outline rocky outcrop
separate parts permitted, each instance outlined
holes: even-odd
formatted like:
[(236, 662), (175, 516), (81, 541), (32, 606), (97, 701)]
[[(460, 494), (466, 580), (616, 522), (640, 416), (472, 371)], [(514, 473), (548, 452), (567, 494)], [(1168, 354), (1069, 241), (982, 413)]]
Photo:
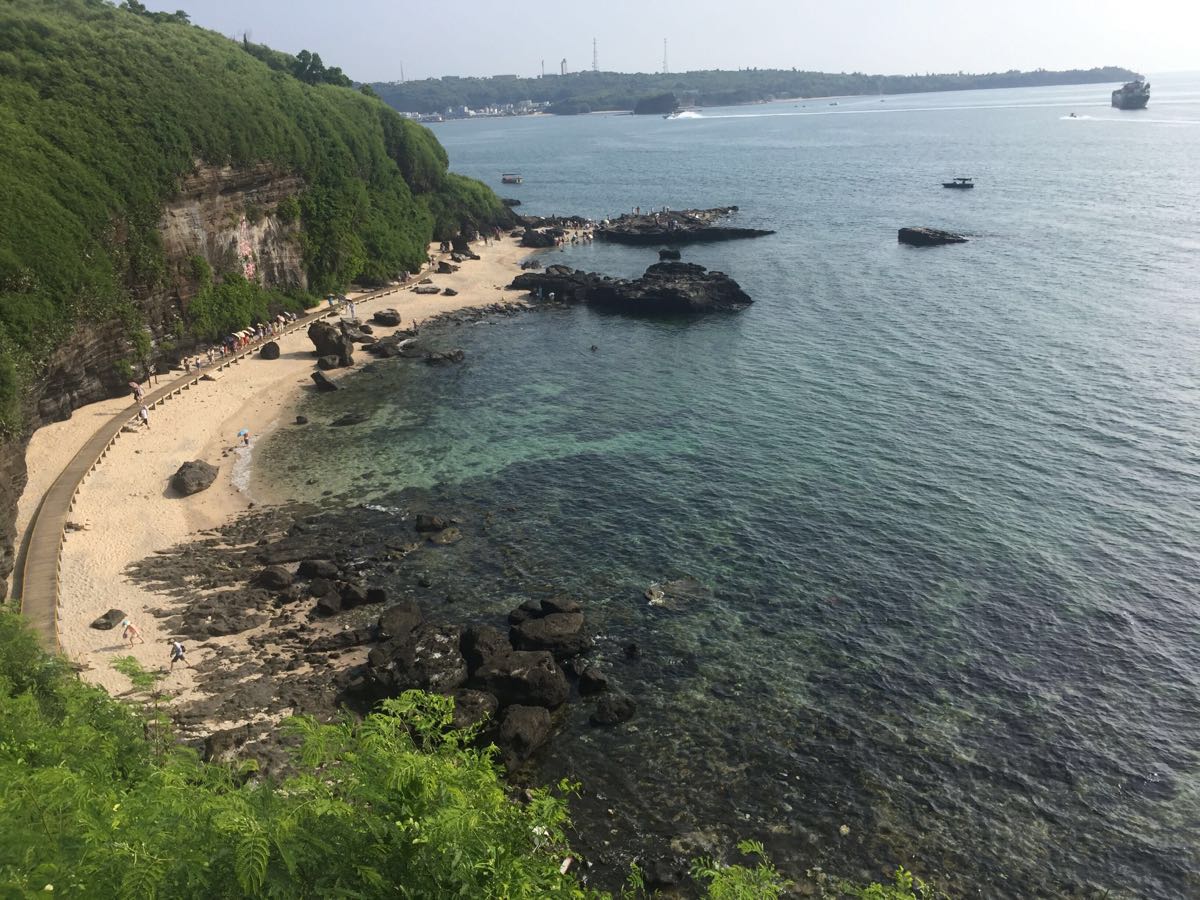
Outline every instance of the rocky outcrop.
[(898, 241), (912, 246), (924, 247), (967, 242), (967, 238), (955, 233), (927, 227), (901, 227), (898, 232)]
[(171, 478), (171, 486), (175, 491), (184, 496), (188, 496), (207, 489), (216, 479), (218, 472), (217, 467), (200, 460), (185, 462)]
[(552, 294), (557, 300), (586, 303), (636, 314), (694, 313), (742, 310), (753, 301), (731, 277), (719, 272), (708, 272), (704, 267), (693, 263), (661, 262), (649, 267), (641, 278), (627, 281), (555, 265), (540, 272), (523, 272), (514, 279), (510, 287), (547, 298)]
[(522, 235), (520, 242), (521, 247), (540, 249), (551, 248), (557, 245), (558, 239), (562, 235), (561, 231), (554, 233), (550, 231), (541, 231), (533, 229), (526, 229)]
[(351, 338), (339, 328), (324, 320), (313, 321), (307, 331), (307, 335), (314, 345), (317, 356), (321, 359), (332, 357), (336, 359), (338, 367), (344, 367), (353, 365), (353, 343)]
[(769, 230), (713, 224), (739, 210), (737, 206), (728, 207), (699, 210), (669, 210), (644, 214), (625, 214), (594, 231), (597, 238), (623, 244), (638, 245), (699, 243), (766, 236), (775, 233)]

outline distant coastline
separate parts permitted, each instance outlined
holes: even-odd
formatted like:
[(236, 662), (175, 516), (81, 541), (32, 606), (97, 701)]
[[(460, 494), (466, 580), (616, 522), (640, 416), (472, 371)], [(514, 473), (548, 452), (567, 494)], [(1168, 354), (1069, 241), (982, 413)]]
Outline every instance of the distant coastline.
[(948, 91), (1128, 82), (1138, 75), (1130, 69), (1109, 66), (1089, 69), (1016, 71), (980, 74), (871, 75), (862, 73), (828, 73), (777, 69), (711, 70), (672, 74), (583, 72), (528, 78), (506, 75), (478, 78), (450, 76), (398, 83), (371, 83), (371, 90), (396, 110), (414, 117), (466, 118), (525, 115), (541, 112), (563, 115), (634, 110), (640, 100), (663, 95), (674, 95), (679, 106), (729, 106), (789, 99), (889, 95)]

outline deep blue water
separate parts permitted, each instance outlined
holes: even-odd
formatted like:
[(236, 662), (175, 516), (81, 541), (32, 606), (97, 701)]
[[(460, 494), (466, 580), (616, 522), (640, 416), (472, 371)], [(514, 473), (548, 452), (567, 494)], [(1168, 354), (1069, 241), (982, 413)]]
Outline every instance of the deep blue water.
[[(583, 599), (600, 638), (596, 655), (641, 705), (631, 725), (610, 732), (588, 728), (586, 706), (574, 708), (536, 777), (581, 777), (582, 844), (600, 864), (625, 865), (627, 848), (759, 838), (791, 873), (815, 864), (855, 877), (903, 862), (963, 895), (1024, 897), (1069, 894), (1096, 885), (1119, 896), (1200, 897), (1200, 381), (1200, 78), (1153, 78), (1151, 108), (1139, 113), (1110, 110), (1107, 85), (775, 104), (706, 111), (698, 118), (602, 116), (454, 122), (435, 127), (455, 169), (525, 201), (519, 212), (611, 215), (634, 208), (740, 205), (742, 223), (776, 229), (771, 238), (685, 248), (684, 258), (731, 274), (757, 302), (737, 316), (641, 321), (570, 308), (448, 330), (441, 340), (467, 349), (465, 365), (445, 370), (396, 361), (374, 365), (339, 394), (306, 401), (314, 422), (353, 407), (373, 414), (361, 428), (280, 432), (260, 447), (260, 479), (304, 467), (320, 484), (288, 483), (290, 497), (353, 485), (360, 497), (397, 488), (467, 518), (469, 539), (426, 564), (463, 619), (501, 614), (525, 596), (565, 591)], [(655, 252), (596, 244), (549, 255), (555, 260), (620, 276), (640, 273)], [(687, 574), (713, 591), (674, 608), (650, 607), (641, 595), (648, 583)], [(952, 228), (972, 237), (963, 246), (918, 250), (897, 245), (895, 229), (910, 223)], [(974, 192), (944, 191), (940, 180), (973, 174)], [(500, 186), (505, 171), (521, 171), (523, 186)], [(633, 640), (644, 652), (629, 662), (620, 649)]]

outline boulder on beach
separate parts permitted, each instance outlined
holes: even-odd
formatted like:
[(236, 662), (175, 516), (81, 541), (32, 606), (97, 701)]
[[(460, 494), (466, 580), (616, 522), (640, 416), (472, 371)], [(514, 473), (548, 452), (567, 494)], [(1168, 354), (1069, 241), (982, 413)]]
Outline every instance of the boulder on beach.
[(180, 494), (187, 496), (197, 493), (208, 488), (216, 479), (218, 472), (218, 468), (204, 461), (195, 460), (184, 463), (171, 478), (171, 486)]
[(428, 285), (419, 285), (413, 289), (414, 293), (422, 295), (432, 295), (439, 294), (441, 289), (434, 285), (430, 284)]
[(317, 361), (318, 368), (323, 371), (333, 370), (341, 367), (340, 357), (333, 355), (319, 357)]
[(317, 356), (321, 358), (332, 357), (336, 358), (339, 366), (349, 366), (353, 364), (353, 342), (341, 329), (323, 320), (319, 320), (312, 323), (308, 328), (307, 335), (314, 344)]
[(459, 266), (441, 259), (437, 264), (436, 270), (437, 274), (441, 274), (448, 275), (458, 271)]
[(393, 695), (415, 688), (436, 693), (449, 693), (464, 685), (468, 676), (466, 663), (459, 651), (462, 629), (459, 625), (436, 625), (426, 622), (419, 625), (407, 636), (394, 639), (373, 649), (368, 655), (368, 666), (375, 683), (386, 692)]
[(395, 327), (400, 325), (402, 320), (399, 312), (393, 308), (389, 308), (376, 311), (373, 315), (372, 320), (377, 324), (390, 327)]
[(310, 578), (332, 579), (337, 577), (339, 573), (338, 567), (333, 561), (324, 559), (306, 559), (300, 562), (298, 573), (301, 577)]
[(110, 610), (92, 622), (89, 627), (99, 630), (110, 630), (126, 618), (126, 613), (118, 609), (110, 609)]
[(526, 229), (521, 237), (520, 244), (523, 247), (539, 249), (551, 248), (557, 245), (557, 237), (547, 232), (533, 229)]
[(458, 294), (457, 290), (447, 287), (442, 292), (442, 296), (457, 296)]
[(275, 360), (280, 358), (281, 353), (280, 348), (278, 343), (274, 341), (270, 341), (261, 346), (259, 353), (260, 357), (266, 360)]
[(913, 246), (934, 246), (967, 242), (967, 237), (951, 232), (927, 227), (901, 227), (898, 232), (898, 241)]
[(461, 730), (483, 722), (494, 717), (499, 707), (497, 699), (493, 696), (485, 692), (464, 688), (455, 690), (451, 695), (454, 701), (453, 728)]
[(291, 586), (293, 582), (293, 576), (291, 572), (282, 566), (270, 566), (260, 571), (255, 582), (260, 586), (273, 591), (283, 590)]
[(330, 392), (339, 390), (340, 388), (338, 384), (327, 377), (322, 370), (311, 374), (311, 377), (318, 391), (325, 392)]

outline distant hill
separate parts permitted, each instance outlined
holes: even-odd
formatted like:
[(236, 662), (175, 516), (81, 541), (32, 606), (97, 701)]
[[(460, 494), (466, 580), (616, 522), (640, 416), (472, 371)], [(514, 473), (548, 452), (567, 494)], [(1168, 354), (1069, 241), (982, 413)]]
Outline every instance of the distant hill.
[(665, 74), (586, 72), (532, 78), (497, 77), (487, 78), (449, 77), (399, 83), (372, 83), (374, 92), (396, 110), (425, 113), (442, 112), (451, 107), (484, 108), (528, 101), (553, 103), (565, 113), (580, 110), (632, 110), (642, 98), (671, 93), (685, 103), (703, 106), (730, 105), (780, 98), (894, 94), (978, 89), (1121, 82), (1135, 78), (1133, 71), (1115, 66), (1085, 70), (1009, 72), (980, 74), (871, 75), (860, 73), (828, 73), (780, 69), (712, 70)]

